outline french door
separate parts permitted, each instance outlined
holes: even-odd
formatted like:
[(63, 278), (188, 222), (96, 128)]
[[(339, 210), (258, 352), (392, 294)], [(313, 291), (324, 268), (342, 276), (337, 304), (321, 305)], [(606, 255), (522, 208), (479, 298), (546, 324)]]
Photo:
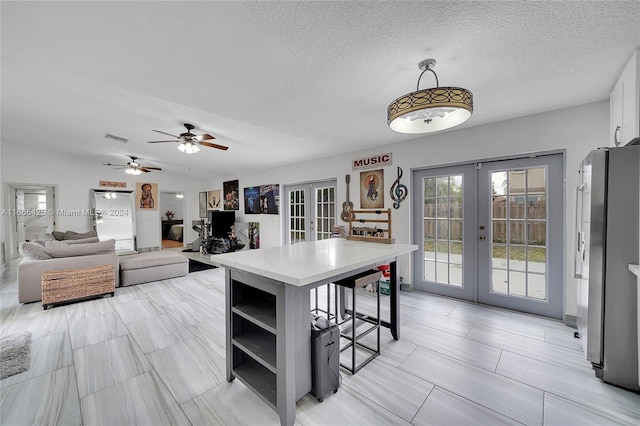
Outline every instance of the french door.
[(563, 195), (562, 154), (555, 154), (523, 159), (505, 160), (418, 171), (414, 172), (414, 241), (421, 245), (414, 263), (414, 285), (417, 289), (549, 317), (562, 318), (563, 306)]
[(291, 244), (306, 241), (313, 241), (331, 238), (333, 229), (336, 223), (336, 203), (335, 199), (336, 189), (336, 180), (292, 185), (285, 186), (287, 209), (285, 232), (285, 244)]
[(475, 170), (474, 165), (457, 166), (417, 171), (414, 176), (414, 228), (416, 232), (414, 240), (420, 242), (422, 250), (418, 250), (414, 261), (415, 277), (414, 285), (416, 289), (468, 300), (476, 300), (476, 287), (475, 283), (477, 248), (474, 242), (476, 194), (474, 190), (475, 184)]

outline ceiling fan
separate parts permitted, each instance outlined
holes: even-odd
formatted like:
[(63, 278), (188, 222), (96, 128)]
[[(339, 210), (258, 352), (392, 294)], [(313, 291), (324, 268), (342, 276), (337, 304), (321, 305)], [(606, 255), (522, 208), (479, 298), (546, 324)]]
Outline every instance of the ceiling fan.
[(117, 165), (110, 163), (102, 164), (108, 166), (115, 166), (116, 169), (125, 169), (126, 174), (138, 175), (143, 172), (147, 173), (153, 170), (162, 170), (161, 168), (155, 167), (149, 167), (143, 166), (137, 161), (139, 157), (129, 156), (131, 161), (124, 165)]
[(226, 151), (229, 147), (205, 141), (216, 139), (215, 137), (206, 133), (200, 136), (191, 133), (195, 126), (186, 122), (184, 125), (188, 132), (182, 133), (178, 136), (157, 130), (152, 130), (152, 131), (174, 137), (174, 140), (150, 141), (147, 143), (181, 142), (178, 146), (179, 150), (188, 154), (191, 154), (199, 151), (198, 145), (201, 145)]

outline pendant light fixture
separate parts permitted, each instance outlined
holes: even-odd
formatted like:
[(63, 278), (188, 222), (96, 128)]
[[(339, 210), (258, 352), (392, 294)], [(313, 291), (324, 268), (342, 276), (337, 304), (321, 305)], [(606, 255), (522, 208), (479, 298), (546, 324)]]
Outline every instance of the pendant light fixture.
[[(419, 68), (422, 72), (418, 79), (416, 91), (402, 96), (393, 101), (388, 107), (388, 124), (392, 130), (401, 133), (428, 133), (447, 129), (459, 125), (468, 119), (473, 111), (473, 95), (469, 90), (457, 87), (439, 87), (438, 78), (433, 68), (437, 62), (433, 59), (428, 59), (419, 63)], [(420, 80), (427, 70), (434, 74), (436, 81), (436, 88), (419, 90)]]

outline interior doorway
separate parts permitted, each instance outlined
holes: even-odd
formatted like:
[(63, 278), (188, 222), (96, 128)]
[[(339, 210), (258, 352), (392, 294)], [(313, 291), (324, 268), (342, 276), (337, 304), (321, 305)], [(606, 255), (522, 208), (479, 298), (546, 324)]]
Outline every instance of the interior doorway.
[(56, 219), (55, 190), (54, 186), (43, 185), (9, 184), (10, 205), (9, 210), (11, 218), (11, 223), (9, 235), (10, 245), (9, 257), (16, 257), (19, 253), (18, 249), (20, 242), (31, 241), (43, 238), (45, 234), (50, 233), (54, 230)]
[(161, 232), (162, 243), (161, 248), (181, 248), (185, 246), (185, 232), (184, 225), (185, 209), (184, 207), (185, 193), (180, 191), (174, 191), (168, 192), (160, 191), (160, 198)]

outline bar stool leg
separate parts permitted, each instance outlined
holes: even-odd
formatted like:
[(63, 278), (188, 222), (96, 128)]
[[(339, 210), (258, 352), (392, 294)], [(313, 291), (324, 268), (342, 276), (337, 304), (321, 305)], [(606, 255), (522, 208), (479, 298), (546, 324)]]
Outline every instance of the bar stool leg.
[(352, 290), (352, 328), (351, 332), (352, 342), (352, 356), (351, 373), (354, 374), (356, 367), (356, 317), (357, 319), (356, 312), (357, 312), (356, 307), (356, 291), (355, 286)]
[(380, 327), (381, 323), (380, 306), (380, 281), (378, 281), (377, 284), (377, 331), (376, 329), (377, 335), (377, 352), (379, 355), (380, 351)]

